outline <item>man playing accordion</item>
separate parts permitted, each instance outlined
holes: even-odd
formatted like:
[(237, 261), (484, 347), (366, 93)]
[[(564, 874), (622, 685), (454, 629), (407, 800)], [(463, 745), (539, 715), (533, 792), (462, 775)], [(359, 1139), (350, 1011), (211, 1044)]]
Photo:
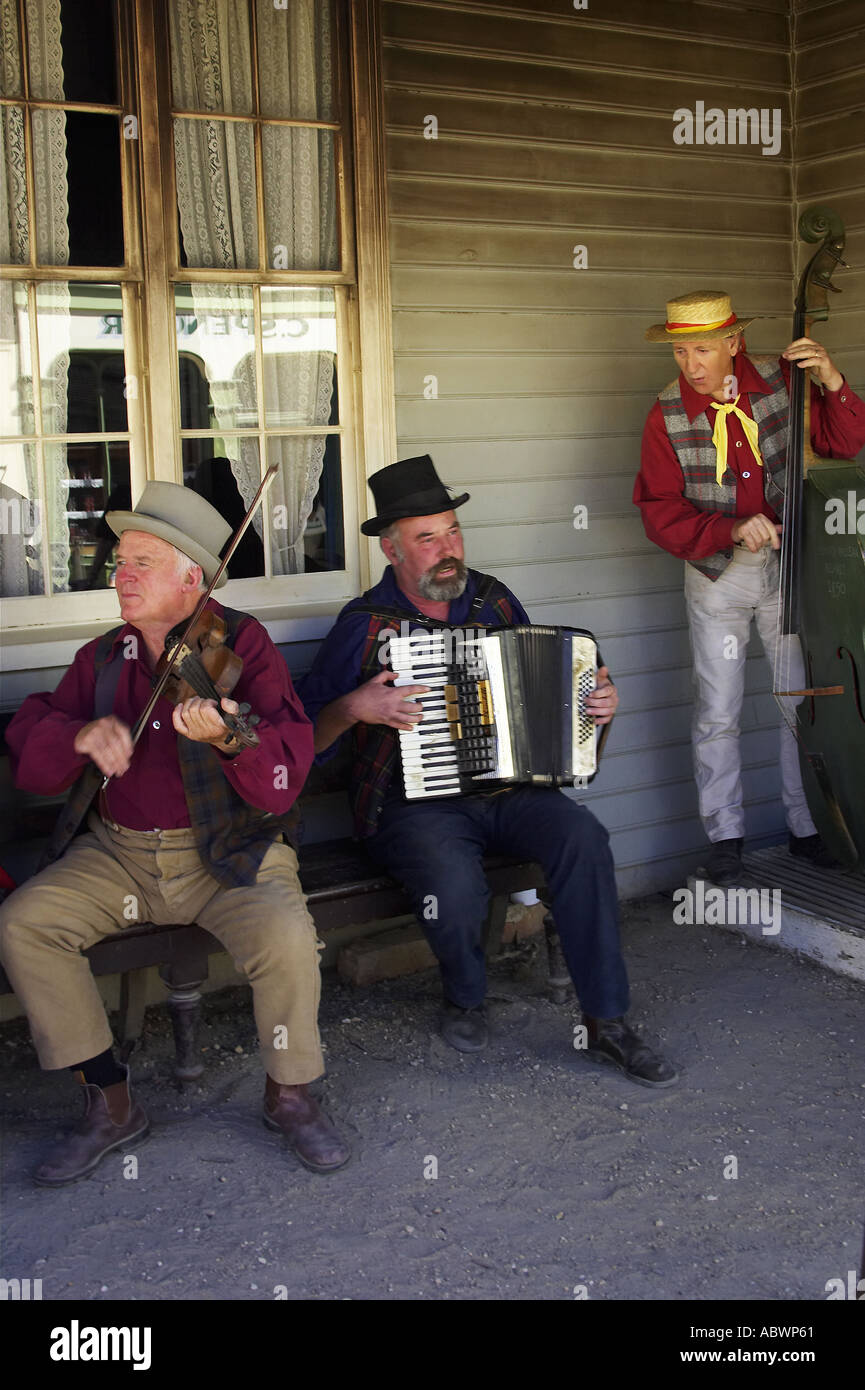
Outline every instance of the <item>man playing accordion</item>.
[[(673, 1067), (644, 1043), (624, 1021), (629, 1002), (627, 974), (620, 947), (617, 893), (608, 833), (588, 809), (552, 786), (490, 784), (482, 791), (432, 800), (405, 800), (399, 769), (399, 730), (411, 730), (423, 717), (416, 696), (426, 693), (423, 685), (394, 686), (394, 673), (382, 667), (383, 638), (403, 623), (433, 621), (451, 630), (506, 627), (531, 621), (515, 596), (499, 580), (467, 568), (456, 509), (468, 501), (468, 494), (452, 497), (439, 479), (429, 455), (393, 463), (370, 478), (378, 514), (360, 528), (366, 535), (378, 535), (389, 565), (379, 583), (343, 609), (298, 691), (315, 726), (315, 749), (320, 755), (346, 737), (352, 744), (351, 796), (357, 834), (371, 855), (404, 885), (440, 967), (443, 987), (442, 1037), (461, 1052), (479, 1051), (488, 1041), (485, 964), (481, 941), (489, 893), (483, 866), (483, 854), (494, 852), (534, 859), (543, 867), (557, 929), (583, 1014), (589, 1056), (614, 1063), (636, 1082), (667, 1087), (677, 1079)], [(610, 723), (619, 697), (603, 665), (585, 708), (599, 726)]]

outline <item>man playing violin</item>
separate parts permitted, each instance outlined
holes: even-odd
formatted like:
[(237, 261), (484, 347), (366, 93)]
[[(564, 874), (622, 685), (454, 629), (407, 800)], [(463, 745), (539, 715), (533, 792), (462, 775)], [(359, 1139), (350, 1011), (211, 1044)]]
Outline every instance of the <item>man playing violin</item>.
[[(289, 814), (313, 759), (313, 733), (279, 653), (258, 621), (208, 599), (206, 610), (223, 620), (227, 641), (244, 665), (231, 700), (192, 696), (175, 705), (160, 697), (134, 745), (130, 730), (147, 703), (168, 633), (180, 636), (219, 565), (218, 554), (231, 532), (219, 513), (196, 493), (174, 484), (149, 482), (135, 510), (106, 514), (118, 537), (116, 589), (124, 625), (82, 647), (54, 693), (30, 695), (8, 727), (7, 738), (19, 787), (45, 796), (65, 791), (91, 761), (108, 779), (85, 828), (54, 862), (12, 893), (0, 910), (0, 955), (15, 992), (27, 1012), (40, 1063), (47, 1070), (69, 1068), (84, 1088), (85, 1114), (79, 1126), (36, 1170), (36, 1182), (56, 1187), (86, 1175), (111, 1151), (134, 1143), (149, 1131), (148, 1119), (130, 1090), (128, 1068), (115, 1058), (106, 1013), (82, 950), (138, 921), (197, 923), (218, 938), (250, 981), (265, 1072), (264, 1123), (285, 1135), (303, 1163), (316, 1171), (332, 1171), (348, 1161), (349, 1150), (306, 1087), (324, 1071), (317, 1023), (320, 946), (300, 888)], [(237, 716), (241, 701), (249, 701), (259, 717), (254, 738), (242, 744), (220, 715)]]
[[(344, 607), (300, 689), (308, 713), (315, 719), (315, 747), (322, 754), (346, 737), (353, 755), (350, 791), (357, 833), (372, 856), (403, 883), (440, 966), (444, 996), (440, 1024), (443, 1040), (461, 1052), (480, 1051), (488, 1042), (485, 965), (481, 939), (489, 894), (482, 858), (486, 852), (527, 856), (540, 862), (549, 886), (557, 930), (583, 1012), (583, 1041), (592, 1059), (615, 1065), (635, 1082), (661, 1088), (677, 1080), (673, 1067), (638, 1036), (625, 1020), (629, 999), (627, 972), (620, 947), (615, 872), (606, 829), (587, 808), (554, 788), (523, 784), (429, 801), (405, 799), (398, 764), (398, 730), (411, 730), (423, 716), (417, 696), (429, 688), (421, 685), (395, 687), (393, 673), (385, 668), (383, 638), (416, 619), (431, 619), (454, 633), (530, 622), (520, 602), (500, 581), (465, 567), (462, 533), (455, 511), (469, 496), (452, 497), (438, 477), (431, 458), (427, 455), (386, 466), (369, 479), (378, 514), (361, 525), (365, 535), (378, 535), (389, 566), (376, 587)], [(598, 725), (608, 725), (615, 713), (619, 696), (603, 665), (585, 707)]]
[[(647, 330), (646, 340), (670, 344), (681, 375), (661, 392), (649, 414), (643, 434), (641, 464), (633, 495), (649, 539), (685, 562), (685, 595), (694, 665), (695, 699), (692, 736), (700, 815), (711, 846), (705, 865), (708, 878), (724, 886), (739, 878), (745, 827), (738, 728), (744, 693), (745, 653), (753, 617), (772, 668), (776, 664), (780, 545), (789, 414), (788, 388), (791, 370), (811, 370), (821, 385), (811, 390), (811, 433), (814, 450), (823, 457), (853, 457), (865, 442), (865, 405), (849, 386), (823, 346), (806, 336), (790, 344), (779, 358), (746, 356), (743, 333), (752, 320), (738, 320), (727, 294), (703, 290), (669, 301), (666, 321)], [(817, 833), (805, 799), (794, 733), (782, 720), (780, 750), (782, 795), (792, 854), (827, 868), (835, 863)], [(785, 652), (791, 689), (803, 689), (805, 678), (798, 639), (793, 639)]]

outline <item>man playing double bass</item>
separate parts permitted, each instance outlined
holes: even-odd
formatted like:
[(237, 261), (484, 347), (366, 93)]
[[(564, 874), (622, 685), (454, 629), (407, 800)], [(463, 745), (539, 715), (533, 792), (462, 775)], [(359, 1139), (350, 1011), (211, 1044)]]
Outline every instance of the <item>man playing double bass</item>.
[[(114, 1056), (107, 1017), (83, 950), (136, 921), (196, 922), (217, 937), (249, 979), (266, 1077), (264, 1119), (269, 1128), (283, 1132), (305, 1166), (325, 1173), (348, 1162), (349, 1150), (306, 1089), (324, 1070), (318, 1031), (319, 944), (300, 889), (288, 815), (313, 761), (313, 734), (282, 658), (257, 620), (208, 600), (207, 607), (225, 621), (228, 642), (244, 664), (234, 694), (258, 714), (257, 746), (240, 746), (223, 721), (216, 700), (194, 696), (173, 706), (164, 696), (157, 701), (134, 748), (130, 729), (146, 706), (167, 634), (182, 632), (219, 565), (218, 554), (231, 531), (217, 511), (197, 493), (171, 483), (149, 483), (134, 511), (109, 513), (106, 520), (119, 537), (116, 586), (124, 625), (82, 647), (55, 692), (29, 696), (9, 726), (7, 736), (19, 787), (48, 795), (67, 789), (91, 761), (110, 779), (89, 817), (86, 833), (74, 838), (72, 802), (71, 841), (57, 860), (12, 893), (0, 909), (0, 956), (27, 1015), (43, 1069), (70, 1069), (84, 1088), (85, 1114), (77, 1130), (48, 1155), (34, 1175), (41, 1185), (60, 1186), (88, 1174), (111, 1150), (128, 1147), (148, 1133), (148, 1118), (130, 1091), (128, 1071)], [(223, 699), (223, 712), (237, 715), (237, 701)]]
[[(823, 457), (852, 457), (865, 443), (865, 407), (821, 345), (806, 336), (791, 343), (779, 358), (747, 356), (742, 334), (752, 320), (739, 320), (726, 293), (699, 290), (668, 302), (666, 321), (647, 330), (646, 340), (670, 344), (680, 373), (660, 394), (649, 414), (643, 434), (641, 465), (633, 493), (648, 538), (685, 562), (685, 594), (694, 666), (695, 699), (692, 736), (700, 815), (711, 846), (705, 865), (708, 877), (722, 886), (736, 881), (741, 869), (744, 822), (738, 723), (744, 694), (745, 654), (753, 617), (772, 668), (776, 659), (780, 544), (789, 415), (788, 387), (792, 370), (811, 370), (821, 384), (811, 391), (811, 433), (814, 450)], [(780, 758), (782, 792), (792, 854), (826, 867), (834, 863), (815, 830), (802, 787), (795, 736), (782, 720)], [(790, 689), (801, 689), (805, 684), (799, 644), (794, 638)]]

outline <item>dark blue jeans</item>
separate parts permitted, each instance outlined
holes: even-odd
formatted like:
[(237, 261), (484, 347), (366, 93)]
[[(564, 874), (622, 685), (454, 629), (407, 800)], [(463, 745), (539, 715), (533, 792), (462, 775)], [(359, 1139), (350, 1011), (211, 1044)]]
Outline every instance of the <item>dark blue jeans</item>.
[(421, 925), (440, 964), (445, 998), (466, 1009), (482, 1003), (487, 988), (481, 938), (490, 894), (482, 863), (484, 853), (499, 853), (534, 860), (542, 866), (551, 895), (552, 910), (568, 966), (582, 1009), (592, 1017), (609, 1018), (625, 1014), (629, 1001), (627, 975), (620, 948), (618, 906), (613, 862), (607, 831), (587, 809), (555, 789), (521, 786), (493, 796), (473, 796), (422, 802), (389, 801), (384, 806), (379, 831), (365, 842), (368, 850), (405, 887)]

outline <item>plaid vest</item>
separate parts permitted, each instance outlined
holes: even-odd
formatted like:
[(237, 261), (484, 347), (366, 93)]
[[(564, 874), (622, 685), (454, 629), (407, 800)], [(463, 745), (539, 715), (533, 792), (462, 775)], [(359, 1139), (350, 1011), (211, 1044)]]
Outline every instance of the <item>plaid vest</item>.
[[(388, 726), (359, 723), (353, 726), (349, 796), (354, 819), (355, 834), (362, 839), (375, 833), (387, 791), (396, 770), (398, 761), (398, 731)], [(385, 669), (381, 659), (384, 636), (395, 631), (394, 623), (408, 622), (412, 628), (448, 628), (447, 623), (396, 609), (385, 608), (371, 601), (366, 611), (370, 613), (358, 684), (364, 683)], [(469, 570), (480, 582), (466, 622), (459, 630), (475, 627), (509, 626), (513, 620), (513, 609), (504, 586), (493, 577)], [(497, 624), (479, 622), (477, 615), (487, 602), (501, 621)]]
[[(296, 847), (299, 816), (296, 805), (280, 816), (252, 807), (235, 791), (222, 772), (220, 756), (212, 746), (178, 736), (178, 757), (190, 821), (203, 867), (226, 889), (254, 884), (261, 863), (270, 845), (281, 836)], [(79, 830), (104, 777), (92, 763), (76, 782), (64, 807), (40, 867), (59, 858)], [(119, 648), (110, 661), (111, 648), (121, 626), (104, 634), (96, 648), (94, 718), (110, 714), (123, 662), (123, 653)], [(232, 648), (241, 623), (248, 615), (227, 607), (222, 610), (227, 629), (226, 644)]]
[[(714, 422), (709, 416), (709, 406), (690, 423), (684, 407), (677, 379), (659, 394), (667, 433), (679, 461), (685, 479), (684, 496), (700, 510), (736, 515), (736, 476), (728, 466), (720, 485), (716, 481), (716, 450), (712, 441)], [(759, 447), (763, 461), (763, 496), (780, 517), (784, 514), (784, 489), (789, 413), (789, 398), (782, 371), (775, 358), (757, 357), (749, 360), (770, 388), (769, 394), (751, 397), (752, 415), (758, 426)], [(722, 574), (732, 559), (734, 549), (729, 548), (688, 563), (714, 581)]]

